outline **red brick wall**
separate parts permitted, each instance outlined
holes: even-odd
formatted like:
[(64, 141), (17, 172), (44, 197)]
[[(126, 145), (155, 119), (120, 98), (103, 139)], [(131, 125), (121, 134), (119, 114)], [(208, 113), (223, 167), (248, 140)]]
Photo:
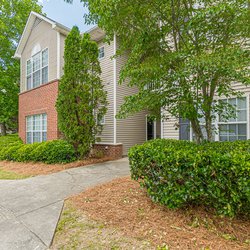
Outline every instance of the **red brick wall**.
[(45, 113), (47, 114), (47, 136), (48, 140), (58, 139), (59, 135), (57, 118), (57, 114), (55, 106), (57, 98), (58, 92), (58, 80), (42, 85), (34, 89), (24, 92), (19, 95), (19, 136), (25, 143), (26, 139), (26, 116)]
[(121, 144), (114, 145), (110, 144), (95, 144), (93, 149), (103, 152), (104, 155), (116, 159), (122, 158), (123, 154), (123, 145)]

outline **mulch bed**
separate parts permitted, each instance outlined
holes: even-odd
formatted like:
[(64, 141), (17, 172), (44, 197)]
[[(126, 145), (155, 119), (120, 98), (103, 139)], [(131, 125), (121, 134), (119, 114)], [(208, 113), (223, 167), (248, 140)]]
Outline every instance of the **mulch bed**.
[(93, 219), (104, 222), (104, 223), (113, 227), (117, 227), (129, 236), (142, 238), (150, 240), (155, 246), (161, 246), (165, 244), (172, 249), (231, 249), (250, 249), (250, 221), (246, 219), (239, 219), (221, 218), (210, 211), (206, 211), (205, 208), (188, 208), (184, 210), (170, 210), (162, 206), (152, 203), (144, 190), (140, 188), (139, 184), (128, 177), (118, 179), (106, 184), (95, 187), (69, 199), (75, 206)]
[(0, 166), (3, 170), (13, 172), (19, 174), (31, 176), (44, 175), (55, 173), (64, 170), (72, 168), (80, 167), (93, 164), (98, 163), (109, 161), (114, 159), (108, 157), (105, 157), (101, 158), (91, 158), (74, 162), (66, 164), (49, 164), (33, 162), (29, 162), (25, 163), (21, 162), (1, 161), (0, 162)]

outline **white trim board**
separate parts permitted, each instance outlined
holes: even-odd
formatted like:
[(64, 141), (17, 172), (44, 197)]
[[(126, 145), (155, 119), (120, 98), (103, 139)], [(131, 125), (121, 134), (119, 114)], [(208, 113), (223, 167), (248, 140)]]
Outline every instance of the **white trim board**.
[[(117, 93), (116, 95), (117, 87), (117, 60), (115, 56), (113, 59), (114, 76), (113, 74), (114, 93), (113, 97), (114, 105), (114, 117), (113, 115), (114, 131), (113, 135), (114, 137), (114, 144), (118, 143), (117, 142), (117, 122), (116, 118), (117, 110)], [(116, 55), (117, 49), (117, 43), (116, 34), (114, 34), (114, 56)]]
[(59, 31), (57, 31), (57, 79), (60, 79), (60, 73), (61, 75), (60, 68), (60, 64), (61, 50), (60, 52), (61, 46), (60, 47), (61, 40), (60, 42), (61, 36)]

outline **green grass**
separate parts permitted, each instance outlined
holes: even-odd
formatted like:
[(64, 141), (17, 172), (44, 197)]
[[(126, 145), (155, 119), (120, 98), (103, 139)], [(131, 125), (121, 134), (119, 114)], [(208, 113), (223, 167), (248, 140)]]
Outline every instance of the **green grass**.
[(10, 144), (18, 142), (22, 143), (21, 142), (21, 141), (17, 134), (12, 134), (14, 135), (0, 136), (0, 151), (2, 147), (5, 147), (9, 145)]
[(0, 180), (15, 180), (22, 179), (30, 177), (31, 176), (17, 174), (12, 172), (10, 172), (3, 170), (0, 168)]
[(99, 249), (122, 250), (139, 249), (146, 250), (153, 249), (148, 241), (142, 240), (138, 240), (134, 238), (130, 237), (126, 237), (116, 229), (112, 228), (108, 228), (105, 224), (92, 220), (74, 207), (70, 202), (66, 202), (64, 208), (63, 212), (57, 226), (55, 237), (51, 249), (70, 250), (79, 249), (83, 249), (94, 250)]

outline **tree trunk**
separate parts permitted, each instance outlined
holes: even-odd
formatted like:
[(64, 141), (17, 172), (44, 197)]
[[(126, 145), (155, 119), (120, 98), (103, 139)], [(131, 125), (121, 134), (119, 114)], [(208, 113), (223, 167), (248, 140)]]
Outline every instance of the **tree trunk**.
[(4, 123), (0, 123), (1, 132), (2, 136), (6, 136), (7, 132), (6, 131), (6, 124)]
[(192, 119), (194, 120), (190, 120), (193, 132), (194, 132), (195, 136), (195, 141), (199, 144), (203, 142), (204, 138), (204, 136), (203, 136), (201, 128), (198, 120)]
[(211, 114), (207, 114), (205, 118), (206, 123), (205, 126), (207, 135), (207, 139), (210, 143), (213, 139), (213, 132), (212, 123)]

